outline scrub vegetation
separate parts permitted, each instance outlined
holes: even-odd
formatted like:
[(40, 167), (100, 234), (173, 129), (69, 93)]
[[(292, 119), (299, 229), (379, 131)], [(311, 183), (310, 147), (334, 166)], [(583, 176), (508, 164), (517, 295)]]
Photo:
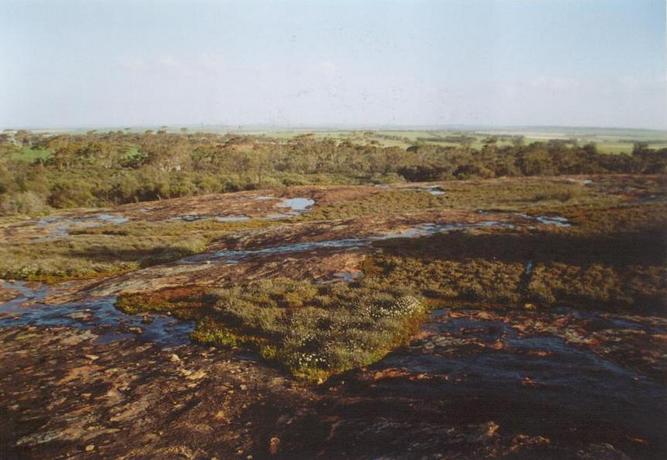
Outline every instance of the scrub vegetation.
[(148, 130), (144, 134), (124, 131), (77, 134), (45, 134), (22, 131), (3, 133), (0, 137), (0, 212), (7, 214), (37, 214), (60, 208), (105, 206), (210, 193), (310, 184), (394, 183), (404, 181), (434, 181), (512, 176), (537, 176), (571, 174), (607, 174), (611, 173), (664, 174), (667, 163), (667, 149), (650, 149), (646, 143), (637, 143), (629, 155), (601, 154), (593, 143), (581, 145), (577, 142), (559, 140), (525, 143), (519, 138), (508, 145), (491, 136), (476, 147), (462, 138), (452, 145), (420, 141), (404, 146), (386, 146), (378, 142), (361, 142), (356, 137), (342, 138), (305, 135), (283, 138), (266, 135), (240, 135), (205, 133), (174, 133)]
[(566, 232), (541, 232), (526, 234), (503, 232), (472, 234), (460, 232), (407, 241), (392, 240), (379, 243), (383, 252), (367, 259), (364, 269), (370, 275), (378, 277), (388, 284), (408, 287), (440, 304), (459, 305), (537, 307), (546, 308), (564, 306), (587, 309), (664, 314), (664, 304), (667, 297), (667, 269), (664, 265), (665, 244), (663, 232), (657, 231), (643, 231), (604, 235), (583, 235)]
[(66, 238), (40, 238), (36, 241), (32, 240), (0, 242), (0, 278), (55, 282), (71, 279), (91, 278), (134, 270), (172, 261), (204, 251), (211, 241), (242, 230), (259, 229), (273, 225), (272, 221), (250, 220), (242, 222), (222, 222), (204, 220), (195, 222), (172, 221), (150, 222), (144, 221), (130, 222), (119, 225), (109, 225), (87, 228), (72, 229)]
[(166, 311), (185, 319), (197, 319), (197, 326), (192, 337), (199, 342), (228, 346), (246, 346), (258, 350), (264, 358), (281, 364), (297, 377), (315, 381), (325, 379), (330, 375), (377, 361), (394, 348), (404, 343), (416, 330), (426, 312), (424, 305), (406, 289), (365, 282), (354, 286), (338, 283), (322, 285), (283, 278), (273, 278), (210, 291), (205, 293), (175, 290), (146, 295), (125, 295), (117, 301), (118, 307), (127, 312)]

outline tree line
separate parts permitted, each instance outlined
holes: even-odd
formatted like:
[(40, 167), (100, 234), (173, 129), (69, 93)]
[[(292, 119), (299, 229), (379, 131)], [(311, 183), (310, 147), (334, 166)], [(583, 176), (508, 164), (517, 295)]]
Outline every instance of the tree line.
[(269, 136), (201, 133), (172, 133), (159, 130), (140, 133), (121, 131), (50, 135), (20, 131), (0, 134), (0, 212), (4, 214), (44, 212), (51, 208), (110, 205), (216, 192), (226, 192), (271, 187), (312, 184), (387, 183), (405, 181), (432, 181), (509, 176), (529, 176), (575, 174), (664, 174), (667, 170), (667, 149), (650, 149), (644, 144), (636, 144), (631, 155), (615, 155), (599, 153), (594, 144), (579, 145), (570, 141), (555, 141), (501, 145), (493, 137), (476, 150), (466, 141), (455, 147), (419, 142), (407, 148), (383, 146), (376, 142), (365, 143), (306, 135), (280, 140)]

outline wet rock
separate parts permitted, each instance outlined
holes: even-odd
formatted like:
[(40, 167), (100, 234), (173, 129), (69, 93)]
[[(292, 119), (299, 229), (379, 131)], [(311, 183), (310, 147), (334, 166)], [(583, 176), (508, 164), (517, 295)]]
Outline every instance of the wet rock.
[(152, 403), (145, 397), (140, 400), (136, 402), (122, 406), (119, 408), (118, 412), (109, 419), (112, 422), (126, 422), (135, 418), (139, 415), (145, 413)]
[(582, 460), (630, 460), (630, 458), (624, 453), (620, 451), (610, 444), (605, 443), (603, 444), (592, 444), (587, 449), (579, 451), (576, 458)]
[(472, 443), (483, 443), (488, 442), (491, 438), (495, 436), (500, 426), (491, 420), (490, 422), (484, 423), (478, 426), (473, 427), (472, 433), (468, 434), (466, 437), (466, 441)]
[(34, 433), (23, 437), (19, 439), (16, 443), (17, 446), (33, 446), (50, 442), (62, 438), (62, 433), (56, 430), (50, 430), (52, 431), (40, 432)]
[(532, 436), (524, 434), (520, 434), (511, 439), (510, 452), (514, 452), (532, 449), (549, 445), (551, 441), (547, 438), (542, 436)]

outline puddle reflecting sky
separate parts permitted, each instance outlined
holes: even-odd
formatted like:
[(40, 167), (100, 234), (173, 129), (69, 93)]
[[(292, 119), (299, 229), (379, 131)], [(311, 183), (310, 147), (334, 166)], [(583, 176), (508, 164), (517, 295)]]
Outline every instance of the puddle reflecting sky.
[(141, 316), (125, 314), (115, 308), (115, 296), (89, 299), (85, 301), (58, 305), (40, 303), (48, 294), (48, 287), (42, 285), (32, 288), (21, 282), (9, 282), (3, 281), (3, 287), (22, 293), (16, 299), (0, 304), (0, 327), (34, 326), (43, 327), (68, 327), (87, 330), (94, 329), (101, 333), (99, 341), (107, 342), (135, 337), (139, 340), (150, 342), (167, 347), (182, 345), (190, 342), (190, 334), (194, 328), (194, 322), (178, 320), (168, 315), (150, 314), (146, 323)]

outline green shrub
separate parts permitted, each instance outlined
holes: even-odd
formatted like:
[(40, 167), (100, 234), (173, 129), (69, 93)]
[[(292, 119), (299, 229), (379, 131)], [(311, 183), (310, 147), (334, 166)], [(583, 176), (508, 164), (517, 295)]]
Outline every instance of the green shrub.
[(255, 348), (266, 358), (280, 362), (296, 376), (311, 380), (323, 379), (330, 375), (374, 362), (410, 337), (426, 313), (425, 305), (414, 296), (404, 295), (402, 289), (386, 289), (378, 292), (375, 284), (350, 286), (343, 283), (321, 285), (284, 278), (276, 278), (256, 281), (224, 289), (218, 289), (210, 293), (205, 306), (197, 310), (191, 308), (181, 309), (172, 302), (147, 303), (138, 295), (121, 297), (117, 303), (123, 310), (134, 312), (143, 310), (168, 309), (174, 314), (189, 317), (195, 312), (198, 322), (193, 338), (198, 341), (228, 346), (247, 346)]

